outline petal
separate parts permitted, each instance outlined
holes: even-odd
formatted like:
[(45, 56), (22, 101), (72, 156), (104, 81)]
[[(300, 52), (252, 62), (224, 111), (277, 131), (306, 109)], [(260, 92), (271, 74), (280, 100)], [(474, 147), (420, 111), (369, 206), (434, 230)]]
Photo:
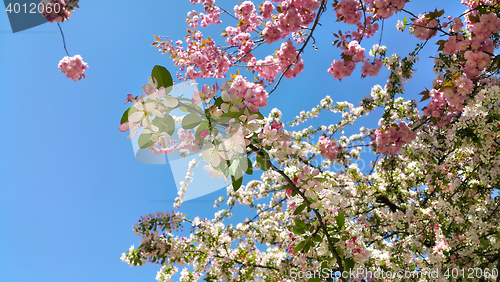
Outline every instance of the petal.
[(156, 117), (160, 117), (163, 118), (164, 116), (159, 110), (155, 109), (151, 110), (150, 112), (156, 116)]
[(130, 122), (126, 122), (124, 123), (119, 126), (119, 130), (122, 132), (124, 132), (130, 130), (131, 126), (131, 123)]
[(136, 128), (135, 126), (131, 133), (127, 138), (130, 139), (135, 136), (138, 130), (137, 126)]
[(144, 106), (146, 110), (146, 111), (150, 112), (155, 109), (155, 103), (153, 102), (147, 102), (149, 103), (145, 103)]
[(150, 129), (144, 128), (146, 129), (141, 130), (140, 135), (153, 133)]
[(176, 107), (178, 104), (178, 100), (170, 96), (167, 96), (164, 102), (162, 103), (167, 107), (173, 108)]
[(228, 102), (230, 101), (230, 97), (228, 92), (227, 91), (223, 91), (221, 94), (222, 99), (224, 102)]
[(156, 94), (158, 98), (162, 98), (164, 97), (166, 92), (164, 87), (162, 86), (156, 93)]
[(148, 127), (154, 132), (158, 132), (159, 130), (160, 129), (156, 126), (152, 124)]
[(128, 116), (130, 117), (128, 118), (130, 122), (134, 122), (136, 123), (140, 121), (144, 116), (144, 112), (143, 111), (139, 111), (134, 113)]
[(216, 157), (214, 157), (211, 162), (214, 167), (218, 167), (220, 164), (222, 160), (222, 158), (218, 156)]
[(145, 128), (149, 128), (151, 127), (151, 123), (152, 121), (150, 116), (146, 116), (143, 120), (143, 125)]
[(205, 147), (205, 148), (201, 153), (204, 160), (209, 163), (211, 162), (211, 158), (212, 152), (214, 149), (213, 145), (211, 144), (210, 144)]
[(141, 99), (135, 101), (137, 102), (133, 104), (136, 109), (140, 111), (142, 111), (144, 109), (143, 106), (142, 102), (139, 100)]

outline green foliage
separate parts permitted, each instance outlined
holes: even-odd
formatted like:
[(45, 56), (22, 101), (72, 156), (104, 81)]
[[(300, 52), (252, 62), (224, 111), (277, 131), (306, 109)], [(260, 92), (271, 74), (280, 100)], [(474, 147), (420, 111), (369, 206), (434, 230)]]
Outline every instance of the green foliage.
[(232, 174), (231, 176), (233, 189), (235, 192), (238, 191), (238, 190), (241, 186), (242, 185), (243, 177), (235, 178)]
[(148, 148), (153, 145), (154, 145), (154, 142), (151, 140), (152, 134), (142, 134), (139, 136), (138, 143), (140, 148), (143, 149)]
[(345, 214), (342, 212), (340, 212), (335, 218), (340, 231), (344, 226), (345, 222)]
[(126, 110), (125, 111), (122, 116), (120, 123), (121, 124), (126, 123), (124, 122), (128, 122), (128, 118), (132, 113), (136, 112), (136, 108), (133, 106), (131, 107), (130, 107)]
[(261, 154), (257, 154), (256, 156), (256, 160), (259, 167), (261, 169), (265, 171), (269, 170), (271, 167), (267, 160), (269, 160), (269, 156), (268, 156), (267, 152), (263, 151), (261, 152), (265, 155), (265, 159)]
[(167, 89), (172, 90), (169, 87), (173, 86), (173, 81), (172, 77), (170, 73), (165, 67), (157, 65), (155, 65), (152, 71), (151, 76), (153, 78), (155, 78), (158, 84), (158, 88), (162, 87), (166, 88), (166, 92), (171, 92), (167, 90)]
[(352, 258), (346, 258), (348, 259), (344, 259), (344, 271), (349, 272), (349, 270), (353, 269), (355, 264)]
[(159, 128), (159, 132), (165, 132), (170, 135), (174, 134), (175, 130), (175, 122), (172, 116), (168, 114), (163, 118), (157, 117), (151, 123)]
[(203, 121), (201, 117), (197, 114), (189, 114), (185, 116), (184, 117), (182, 120), (182, 127), (185, 129), (191, 129), (197, 126)]

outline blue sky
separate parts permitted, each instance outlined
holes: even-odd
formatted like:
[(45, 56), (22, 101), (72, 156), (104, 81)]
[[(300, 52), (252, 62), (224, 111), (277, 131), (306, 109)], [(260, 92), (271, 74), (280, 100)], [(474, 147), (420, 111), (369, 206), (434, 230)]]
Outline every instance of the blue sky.
[[(56, 67), (65, 54), (57, 25), (48, 23), (15, 34), (11, 32), (7, 14), (0, 12), (0, 91), (5, 100), (0, 115), (3, 126), (0, 165), (0, 281), (16, 282), (33, 281), (69, 282), (90, 281), (153, 281), (159, 266), (130, 267), (118, 259), (132, 244), (139, 245), (139, 237), (133, 236), (132, 225), (144, 214), (171, 210), (177, 191), (168, 165), (147, 165), (136, 161), (127, 134), (118, 131), (119, 119), (127, 107), (123, 104), (127, 94), (139, 95), (155, 64), (166, 66), (174, 75), (177, 70), (168, 56), (159, 54), (151, 45), (154, 35), (167, 35), (175, 40), (184, 38), (187, 26), (184, 22), (186, 13), (195, 7), (188, 1), (82, 1), (70, 20), (62, 24), (70, 56), (80, 54), (89, 65), (85, 80), (74, 82), (66, 78)], [(269, 99), (269, 106), (262, 111), (266, 115), (274, 107), (281, 108), (286, 122), (303, 110), (310, 110), (327, 94), (337, 101), (346, 100), (358, 106), (359, 99), (369, 94), (372, 84), (385, 84), (386, 77), (359, 79), (360, 66), (351, 77), (339, 82), (326, 72), (332, 60), (338, 58), (339, 51), (331, 47), (332, 33), (340, 30), (330, 5), (315, 36), (318, 52), (309, 47), (304, 55), (305, 70), (297, 79), (284, 81)], [(385, 23), (382, 45), (388, 45), (388, 54), (410, 52), (418, 41), (407, 33), (401, 34), (395, 30), (395, 20), (402, 19), (401, 15)], [(411, 99), (431, 84), (433, 73), (429, 71), (429, 56), (434, 54), (437, 47), (431, 44), (422, 54), (415, 79), (405, 86)], [(223, 189), (192, 201), (186, 202), (180, 210), (190, 216), (213, 217), (213, 200), (226, 193)], [(378, 116), (363, 119), (345, 134), (358, 132), (359, 126), (376, 127)], [(337, 122), (340, 116), (328, 113), (321, 118), (305, 125)], [(419, 13), (424, 1), (409, 2), (408, 9)], [(209, 28), (207, 35), (217, 38), (222, 26)], [(274, 44), (265, 52), (255, 52), (259, 57), (273, 52), (280, 44)], [(220, 5), (231, 11), (235, 1), (220, 1)], [(378, 35), (364, 44), (367, 49), (379, 40)], [(223, 23), (235, 24), (227, 15), (222, 17)], [(255, 215), (253, 211), (239, 215), (239, 219)], [(444, 14), (458, 15), (461, 8), (457, 1), (458, 10)], [(435, 1), (431, 3), (428, 10), (433, 10)]]

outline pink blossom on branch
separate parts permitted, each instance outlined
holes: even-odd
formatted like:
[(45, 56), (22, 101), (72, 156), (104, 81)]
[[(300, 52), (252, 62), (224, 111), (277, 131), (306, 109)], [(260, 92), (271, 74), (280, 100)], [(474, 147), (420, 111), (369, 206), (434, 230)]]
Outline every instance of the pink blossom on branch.
[(84, 71), (89, 68), (88, 67), (87, 63), (85, 63), (80, 55), (76, 55), (72, 57), (67, 56), (60, 60), (58, 67), (60, 71), (64, 73), (67, 77), (73, 80), (80, 80), (82, 77), (85, 78)]

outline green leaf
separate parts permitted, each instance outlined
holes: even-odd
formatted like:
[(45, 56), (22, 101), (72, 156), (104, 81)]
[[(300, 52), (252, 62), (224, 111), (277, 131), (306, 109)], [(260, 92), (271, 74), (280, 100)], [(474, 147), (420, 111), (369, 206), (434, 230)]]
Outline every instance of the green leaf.
[(168, 114), (163, 118), (157, 117), (152, 121), (152, 124), (158, 127), (159, 128), (159, 132), (165, 132), (170, 135), (172, 135), (175, 131), (175, 122), (172, 116)]
[[(256, 158), (259, 168), (265, 171), (269, 170), (270, 169), (270, 165), (269, 164), (264, 157), (261, 156), (261, 154), (257, 154), (256, 157)], [(267, 155), (264, 151), (264, 155), (265, 153), (267, 158)]]
[(294, 249), (293, 254), (295, 254), (302, 249), (303, 245), (304, 247), (305, 241), (303, 241), (299, 243)]
[(132, 113), (136, 112), (136, 108), (133, 106), (131, 107), (130, 107), (126, 110), (125, 111), (122, 116), (120, 123), (120, 125), (126, 122), (128, 122), (128, 118)]
[(244, 115), (243, 111), (238, 111), (240, 112), (229, 112), (222, 114), (221, 118), (222, 117), (226, 117), (240, 119), (238, 118), (242, 115)]
[(170, 73), (165, 67), (157, 65), (155, 65), (152, 71), (151, 76), (156, 79), (159, 88), (162, 86), (166, 88), (173, 86), (173, 81), (172, 77)]
[(182, 127), (185, 129), (191, 129), (197, 126), (203, 121), (201, 117), (199, 115), (195, 114), (187, 114), (182, 120)]
[(140, 148), (143, 149), (148, 148), (154, 144), (154, 143), (151, 139), (152, 134), (142, 134), (139, 136), (138, 143)]
[(236, 176), (236, 173), (238, 169), (239, 171), (239, 167), (240, 159), (237, 159), (232, 162), (231, 163), (229, 167), (229, 170), (232, 175)]
[(305, 233), (305, 230), (298, 228), (293, 228), (292, 231), (294, 234), (301, 235)]
[[(201, 138), (200, 139), (200, 134), (204, 129), (208, 129), (209, 127), (208, 120), (204, 120), (197, 129), (195, 133), (195, 138), (201, 142), (203, 142)], [(202, 144), (204, 143), (199, 143)]]
[(308, 203), (304, 203), (300, 205), (295, 209), (295, 210), (293, 214), (296, 215), (300, 213), (306, 208), (307, 204)]
[(344, 271), (349, 272), (349, 270), (353, 269), (355, 264), (352, 258), (346, 258), (348, 259), (344, 259)]
[(198, 106), (191, 103), (184, 103), (184, 104), (186, 107), (183, 106), (179, 108), (181, 110), (185, 112), (197, 113), (195, 114), (197, 114), (206, 112), (202, 110), (202, 108)]
[(218, 107), (219, 109), (221, 105), (223, 103), (224, 103), (223, 99), (220, 97), (216, 98), (214, 101), (214, 105)]
[(329, 180), (323, 177), (314, 177), (313, 179), (317, 180), (321, 182), (325, 182)]
[(313, 277), (315, 278), (311, 278), (307, 281), (310, 282), (321, 282), (321, 279), (317, 277)]
[(312, 247), (314, 243), (313, 242), (312, 240), (308, 239), (304, 246), (303, 250), (306, 254), (309, 250), (311, 246)]
[(307, 225), (302, 221), (298, 219), (294, 219), (294, 222), (296, 226), (302, 229), (307, 229)]
[(236, 191), (241, 187), (243, 179), (243, 177), (240, 177), (236, 179), (235, 178), (233, 175), (231, 176), (232, 182), (233, 190)]
[(343, 212), (340, 212), (338, 216), (335, 217), (337, 223), (339, 227), (339, 229), (342, 229), (344, 227), (345, 221), (345, 216)]
[(240, 165), (242, 169), (245, 173), (245, 174), (252, 175), (253, 173), (253, 168), (251, 160), (247, 157), (243, 157), (247, 160), (243, 160), (240, 164)]
[(320, 235), (317, 234), (313, 236), (312, 239), (313, 241), (318, 242), (322, 242), (323, 240)]

